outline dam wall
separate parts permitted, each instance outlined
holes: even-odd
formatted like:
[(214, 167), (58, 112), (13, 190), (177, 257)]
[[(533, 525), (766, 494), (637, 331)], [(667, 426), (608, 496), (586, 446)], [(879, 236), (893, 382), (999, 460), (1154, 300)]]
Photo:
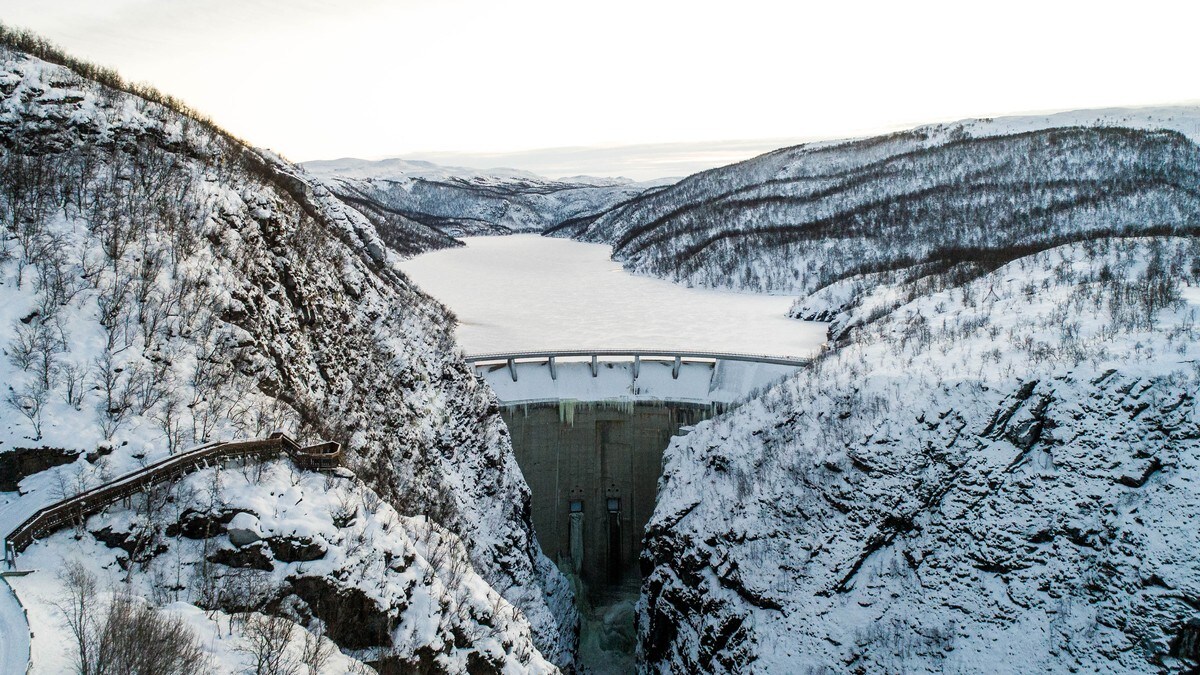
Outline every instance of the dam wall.
[(490, 384), (501, 403), (576, 401), (619, 401), (711, 403), (730, 404), (795, 372), (798, 366), (794, 365), (713, 359), (705, 360), (683, 360), (676, 366), (673, 359), (646, 359), (635, 363), (632, 359), (599, 361), (594, 368), (589, 360), (559, 360), (553, 363), (546, 359), (517, 361), (510, 365), (504, 362), (475, 363), (476, 372)]
[(515, 457), (531, 490), (531, 517), (541, 548), (571, 578), (581, 619), (580, 664), (586, 673), (628, 673), (637, 670), (633, 655), (636, 644), (635, 609), (641, 586), (640, 554), (645, 528), (655, 508), (664, 452), (673, 436), (688, 432), (693, 425), (735, 406), (741, 400), (803, 367), (809, 359), (732, 354), (599, 350), (576, 350), (568, 352), (534, 352), (469, 356), (477, 374), (491, 386), (501, 404), (501, 414), (510, 431)]
[(575, 573), (589, 590), (614, 587), (639, 577), (638, 563), (642, 536), (654, 509), (663, 455), (671, 437), (735, 404), (753, 392), (795, 372), (798, 362), (768, 357), (761, 361), (742, 355), (680, 356), (667, 353), (628, 355), (613, 351), (602, 361), (595, 355), (574, 354), (486, 355), (472, 359), (477, 374), (489, 383), (500, 401), (518, 464), (532, 492), (532, 522), (543, 550), (562, 567)]
[(714, 415), (720, 407), (709, 403), (619, 401), (615, 402), (562, 402), (504, 406), (501, 411), (510, 431), (516, 458), (532, 491), (532, 520), (543, 551), (565, 569), (576, 572), (590, 590), (640, 579), (638, 563), (644, 529), (654, 509), (663, 453), (671, 438), (686, 427)]

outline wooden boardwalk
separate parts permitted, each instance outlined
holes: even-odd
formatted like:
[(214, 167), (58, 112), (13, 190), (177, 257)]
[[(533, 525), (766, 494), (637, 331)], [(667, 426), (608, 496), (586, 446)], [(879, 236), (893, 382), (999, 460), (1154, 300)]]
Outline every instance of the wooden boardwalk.
[(341, 466), (341, 444), (329, 442), (303, 447), (285, 433), (278, 432), (264, 438), (242, 441), (213, 443), (167, 458), (109, 482), (42, 508), (9, 533), (4, 540), (5, 560), (13, 567), (17, 555), (37, 539), (45, 537), (60, 529), (78, 523), (117, 501), (143, 491), (157, 484), (175, 480), (185, 475), (231, 458), (250, 457), (265, 459), (286, 455), (300, 467), (307, 470), (328, 471)]

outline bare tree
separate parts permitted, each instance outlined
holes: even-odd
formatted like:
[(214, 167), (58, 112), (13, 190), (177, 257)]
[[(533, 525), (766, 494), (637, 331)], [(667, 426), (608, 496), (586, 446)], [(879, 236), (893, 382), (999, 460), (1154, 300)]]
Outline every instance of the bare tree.
[(94, 361), (93, 370), (96, 386), (102, 397), (97, 407), (100, 414), (101, 429), (105, 437), (111, 439), (127, 419), (132, 407), (132, 396), (130, 376), (125, 369), (118, 366), (111, 351), (106, 350)]
[(207, 658), (197, 638), (181, 618), (160, 613), (154, 607), (127, 594), (120, 593), (115, 595), (109, 604), (103, 625), (98, 634), (95, 665), (90, 672), (99, 675), (189, 675), (206, 672), (208, 668)]
[(324, 668), (334, 653), (333, 643), (324, 637), (319, 621), (317, 632), (304, 631), (304, 643), (301, 656), (301, 663), (305, 668), (308, 675), (318, 675)]
[(93, 667), (96, 660), (95, 636), (98, 631), (98, 621), (95, 608), (97, 585), (95, 577), (90, 573), (75, 559), (65, 563), (58, 576), (64, 587), (64, 596), (54, 602), (54, 606), (64, 615), (73, 639), (77, 672), (81, 675), (94, 675), (95, 671)]
[(34, 380), (19, 389), (10, 388), (6, 401), (10, 407), (16, 410), (29, 420), (34, 432), (34, 440), (40, 440), (42, 436), (42, 411), (47, 401), (49, 391), (41, 385), (40, 381)]
[(208, 659), (197, 638), (181, 618), (160, 613), (151, 605), (124, 593), (116, 593), (108, 603), (98, 602), (97, 594), (98, 586), (95, 577), (75, 559), (64, 564), (58, 576), (63, 585), (63, 596), (52, 603), (65, 618), (71, 635), (75, 671), (81, 675), (188, 675), (209, 672)]
[(299, 665), (287, 653), (286, 649), (296, 628), (295, 624), (288, 620), (277, 616), (256, 614), (250, 616), (245, 622), (242, 628), (243, 643), (236, 649), (241, 652), (249, 655), (253, 661), (253, 674), (258, 675), (299, 675)]
[(81, 410), (85, 389), (85, 385), (88, 373), (87, 368), (77, 363), (68, 361), (62, 365), (60, 369), (61, 383), (65, 385), (63, 396), (65, 402), (77, 410)]

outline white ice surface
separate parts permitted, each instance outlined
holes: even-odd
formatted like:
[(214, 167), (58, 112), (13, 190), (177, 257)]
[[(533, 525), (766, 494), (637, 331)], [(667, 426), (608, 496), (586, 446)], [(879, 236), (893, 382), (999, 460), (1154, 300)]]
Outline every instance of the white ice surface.
[(0, 633), (0, 671), (17, 675), (26, 672), (30, 650), (29, 628), (22, 609), (13, 591), (5, 581), (0, 581)]
[(404, 271), (422, 288), (458, 314), (458, 341), (468, 353), (549, 349), (634, 348), (737, 352), (784, 356), (812, 356), (826, 339), (826, 324), (786, 318), (792, 297), (686, 288), (671, 282), (631, 274), (610, 259), (611, 247), (532, 235), (465, 238), (467, 246), (420, 255), (402, 264)]
[[(30, 657), (30, 629), (28, 621), (13, 589), (5, 582), (0, 583), (0, 615), (0, 673), (15, 674), (25, 673)], [(52, 501), (47, 490), (43, 490), (19, 499), (16, 493), (0, 493), (0, 537), (5, 536), (39, 509)], [(6, 564), (0, 563), (0, 568), (7, 568)]]

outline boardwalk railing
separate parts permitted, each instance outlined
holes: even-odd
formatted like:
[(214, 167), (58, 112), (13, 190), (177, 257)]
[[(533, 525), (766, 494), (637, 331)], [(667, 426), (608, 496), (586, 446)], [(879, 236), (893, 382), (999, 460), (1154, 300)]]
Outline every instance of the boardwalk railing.
[(521, 360), (547, 361), (552, 379), (557, 379), (556, 360), (560, 358), (590, 358), (593, 377), (597, 376), (599, 357), (624, 357), (633, 359), (634, 375), (636, 379), (642, 358), (674, 361), (672, 376), (677, 379), (683, 360), (738, 361), (800, 367), (806, 366), (813, 360), (809, 357), (796, 357), (727, 352), (711, 352), (688, 350), (616, 349), (582, 349), (576, 350), (506, 352), (465, 355), (464, 359), (473, 365), (501, 362), (506, 363), (513, 381), (517, 381), (516, 361)]
[(40, 509), (5, 537), (5, 560), (14, 566), (16, 555), (36, 540), (63, 528), (80, 522), (111, 504), (160, 483), (171, 481), (198, 470), (227, 459), (243, 457), (266, 459), (286, 454), (301, 468), (322, 471), (337, 468), (341, 462), (341, 445), (335, 441), (302, 447), (288, 435), (278, 431), (263, 439), (209, 444), (165, 459), (109, 482)]

